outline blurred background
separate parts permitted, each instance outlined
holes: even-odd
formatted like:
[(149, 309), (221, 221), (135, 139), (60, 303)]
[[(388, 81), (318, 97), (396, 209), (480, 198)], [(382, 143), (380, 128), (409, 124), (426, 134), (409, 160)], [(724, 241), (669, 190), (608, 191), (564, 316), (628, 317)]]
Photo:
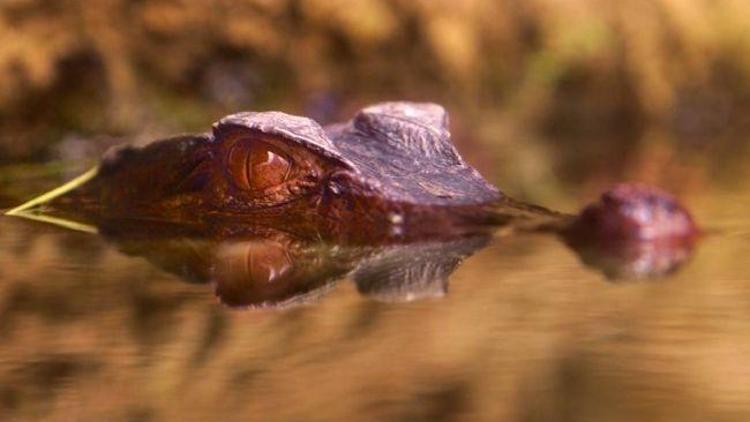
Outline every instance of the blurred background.
[(253, 0), (111, 0), (85, 1), (3, 0), (0, 11), (0, 163), (91, 159), (97, 145), (147, 140), (184, 131), (205, 131), (218, 117), (235, 111), (276, 109), (312, 117), (323, 124), (350, 117), (355, 110), (370, 102), (401, 99), (440, 102), (450, 110), (455, 141), (468, 161), (510, 193), (521, 198), (551, 203), (619, 179), (638, 179), (676, 190), (701, 189), (707, 182), (736, 185), (748, 145), (744, 134), (750, 123), (750, 6), (744, 1), (631, 0), (626, 2), (599, 0)]
[[(750, 285), (747, 268), (750, 251), (750, 160), (750, 1), (727, 0), (0, 0), (0, 209), (14, 206), (58, 185), (94, 163), (105, 147), (122, 142), (141, 143), (182, 132), (206, 131), (220, 116), (242, 110), (278, 110), (310, 116), (322, 124), (348, 119), (364, 104), (390, 100), (434, 101), (449, 109), (454, 142), (465, 159), (512, 196), (571, 212), (616, 180), (639, 180), (677, 192), (707, 233), (693, 259), (677, 273), (664, 279), (612, 283), (552, 236), (501, 236), (458, 267), (443, 298), (388, 304), (359, 291), (351, 280), (341, 279), (317, 304), (284, 310), (238, 310), (219, 305), (214, 284), (182, 280), (125, 246), (105, 238), (20, 219), (0, 217), (0, 420), (376, 420), (633, 421), (750, 421)], [(147, 247), (177, 251), (178, 240)]]

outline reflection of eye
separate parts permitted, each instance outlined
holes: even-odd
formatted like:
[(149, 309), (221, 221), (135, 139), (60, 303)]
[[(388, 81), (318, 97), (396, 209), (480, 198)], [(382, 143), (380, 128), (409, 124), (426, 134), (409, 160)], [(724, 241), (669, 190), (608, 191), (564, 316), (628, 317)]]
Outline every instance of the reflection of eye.
[(249, 279), (258, 283), (267, 283), (272, 282), (284, 275), (291, 267), (291, 263), (286, 253), (284, 248), (280, 245), (270, 242), (255, 242), (248, 244), (246, 251), (246, 273)]
[(225, 244), (219, 246), (216, 253), (213, 270), (213, 277), (216, 284), (216, 292), (223, 302), (231, 306), (239, 306), (273, 304), (295, 296), (304, 284), (299, 280), (293, 277), (294, 262), (287, 252), (286, 246), (271, 240), (253, 240), (245, 242)]
[(227, 157), (228, 170), (238, 185), (243, 188), (252, 191), (261, 192), (279, 185), (287, 180), (292, 167), (289, 160), (266, 144), (260, 142), (244, 143), (237, 142), (231, 148)]

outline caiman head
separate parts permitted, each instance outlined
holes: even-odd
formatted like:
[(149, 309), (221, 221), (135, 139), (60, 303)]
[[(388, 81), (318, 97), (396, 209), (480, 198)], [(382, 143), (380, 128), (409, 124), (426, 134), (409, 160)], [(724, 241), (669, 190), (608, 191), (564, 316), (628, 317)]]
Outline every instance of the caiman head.
[(366, 234), (370, 236), (402, 235), (418, 226), (423, 230), (439, 232), (458, 222), (481, 219), (484, 207), (500, 199), (503, 195), (475, 170), (464, 162), (452, 144), (446, 111), (437, 104), (400, 102), (378, 104), (361, 110), (348, 122), (323, 128), (311, 119), (278, 112), (245, 112), (227, 116), (215, 123), (210, 133), (177, 137), (154, 142), (144, 147), (119, 147), (105, 155), (94, 178), (74, 191), (52, 202), (53, 208), (72, 209), (99, 216), (152, 219), (194, 223), (211, 223), (222, 220), (326, 232)]

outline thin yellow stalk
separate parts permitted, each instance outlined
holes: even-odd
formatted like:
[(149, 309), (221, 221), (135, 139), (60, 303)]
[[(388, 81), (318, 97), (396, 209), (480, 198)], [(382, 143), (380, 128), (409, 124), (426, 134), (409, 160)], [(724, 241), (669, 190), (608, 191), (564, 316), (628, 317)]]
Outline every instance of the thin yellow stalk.
[(14, 216), (31, 220), (52, 224), (68, 229), (87, 233), (96, 234), (98, 233), (97, 227), (86, 224), (64, 219), (62, 218), (33, 213), (22, 211), (13, 214)]
[(98, 171), (98, 167), (94, 167), (83, 174), (64, 184), (29, 201), (10, 210), (5, 213), (7, 215), (21, 215), (28, 216), (29, 213), (24, 212), (32, 208), (45, 203), (70, 191), (80, 186), (95, 177)]

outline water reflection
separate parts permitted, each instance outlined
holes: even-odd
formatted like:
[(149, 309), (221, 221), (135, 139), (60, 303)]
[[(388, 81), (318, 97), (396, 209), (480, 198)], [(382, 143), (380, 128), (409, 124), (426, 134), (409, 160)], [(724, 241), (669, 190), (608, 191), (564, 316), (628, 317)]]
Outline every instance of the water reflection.
[[(275, 228), (247, 226), (215, 230), (211, 236), (184, 226), (118, 220), (99, 222), (99, 232), (125, 254), (142, 257), (160, 269), (176, 275), (186, 282), (210, 285), (221, 303), (235, 308), (286, 308), (313, 303), (331, 291), (339, 280), (348, 277), (353, 280), (359, 293), (371, 299), (386, 302), (402, 302), (444, 296), (448, 290), (449, 277), (465, 259), (488, 244), (494, 233), (488, 230), (424, 239), (407, 243), (389, 242), (349, 244), (299, 236)], [(593, 270), (601, 272), (607, 279), (621, 281), (663, 277), (675, 272), (688, 262), (693, 253), (694, 241), (606, 241), (561, 233), (558, 239), (576, 253), (582, 263)]]
[(210, 284), (221, 302), (232, 307), (263, 308), (285, 308), (314, 302), (331, 290), (338, 280), (350, 275), (360, 293), (373, 299), (389, 302), (400, 302), (444, 295), (447, 290), (448, 278), (464, 259), (487, 244), (492, 235), (487, 231), (453, 237), (409, 243), (335, 244), (317, 238), (307, 239), (273, 228), (244, 226), (241, 230), (227, 230), (240, 233), (227, 238), (209, 238), (187, 231), (182, 227), (151, 223), (145, 227), (140, 223), (118, 221), (100, 223), (99, 232), (124, 253), (143, 257), (154, 265), (188, 282)]
[(379, 249), (362, 261), (353, 274), (359, 292), (370, 297), (387, 302), (397, 302), (436, 297), (440, 297), (446, 294), (448, 289), (448, 277), (456, 270), (463, 260), (485, 246), (490, 238), (490, 234), (479, 234), (474, 236), (446, 241), (423, 242), (414, 244), (398, 245)]
[(335, 281), (346, 271), (346, 267), (335, 263), (343, 263), (346, 259), (336, 259), (336, 252), (323, 246), (317, 249), (314, 245), (294, 244), (288, 239), (281, 238), (273, 239), (258, 238), (250, 240), (220, 243), (212, 252), (213, 262), (210, 277), (215, 286), (216, 296), (226, 305), (240, 307), (285, 307), (312, 302), (327, 292)]
[(583, 239), (572, 236), (563, 237), (565, 243), (575, 251), (584, 265), (602, 272), (606, 278), (612, 281), (623, 281), (645, 279), (656, 279), (667, 276), (677, 271), (688, 262), (693, 254), (696, 239), (663, 239), (644, 241), (621, 240), (617, 241), (606, 241), (591, 239)]
[[(99, 226), (99, 237), (26, 221), (0, 217), (0, 339), (0, 414), (11, 420), (121, 420), (303, 419), (312, 415), (322, 419), (356, 419), (365, 414), (381, 420), (437, 420), (439, 416), (517, 421), (558, 420), (746, 420), (750, 414), (747, 335), (750, 297), (743, 258), (749, 253), (745, 223), (731, 236), (708, 236), (694, 262), (665, 282), (618, 285), (603, 282), (598, 270), (583, 267), (567, 245), (551, 234), (463, 236), (403, 244), (339, 245), (258, 228), (245, 232), (209, 237), (185, 227), (117, 222)], [(276, 311), (235, 312), (213, 301), (218, 278), (231, 276), (232, 297), (245, 296), (248, 279), (282, 281), (304, 269), (320, 275), (324, 288), (309, 279), (307, 292), (296, 296), (301, 303), (328, 294), (319, 304)], [(443, 296), (450, 278), (450, 294), (442, 300), (422, 300), (405, 305), (380, 302)], [(292, 305), (280, 294), (272, 299)]]

